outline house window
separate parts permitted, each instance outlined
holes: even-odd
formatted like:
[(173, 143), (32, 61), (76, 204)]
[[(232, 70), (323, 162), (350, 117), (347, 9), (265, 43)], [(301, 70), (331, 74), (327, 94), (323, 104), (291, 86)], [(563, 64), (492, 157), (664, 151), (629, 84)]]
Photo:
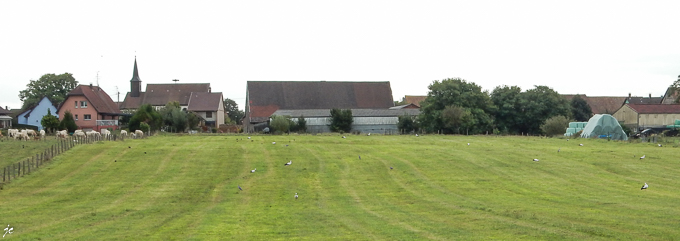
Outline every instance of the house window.
[(212, 118), (212, 112), (206, 112), (206, 118)]
[(75, 108), (78, 108), (78, 101), (75, 101)]
[(91, 120), (91, 115), (89, 114), (85, 114), (84, 116), (84, 120)]
[(78, 115), (76, 113), (75, 118), (76, 122), (78, 119)]
[(80, 104), (80, 108), (87, 108), (87, 102), (85, 101), (81, 101)]

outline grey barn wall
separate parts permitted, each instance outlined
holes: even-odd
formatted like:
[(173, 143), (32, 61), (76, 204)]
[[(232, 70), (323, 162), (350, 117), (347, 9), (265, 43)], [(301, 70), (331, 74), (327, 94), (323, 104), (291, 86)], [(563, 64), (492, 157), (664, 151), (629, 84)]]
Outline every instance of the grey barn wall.
[[(398, 117), (354, 117), (354, 121), (352, 127), (352, 132), (370, 133), (391, 134), (398, 133), (397, 123), (398, 121)], [(324, 133), (331, 132), (330, 128), (331, 118), (327, 117), (305, 117), (307, 130), (308, 133)], [(293, 122), (298, 119), (293, 118)]]

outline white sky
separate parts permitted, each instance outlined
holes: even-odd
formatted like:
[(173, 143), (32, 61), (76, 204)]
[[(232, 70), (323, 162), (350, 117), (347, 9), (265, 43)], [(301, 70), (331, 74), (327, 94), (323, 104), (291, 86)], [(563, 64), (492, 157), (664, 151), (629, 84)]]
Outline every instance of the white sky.
[(121, 93), (120, 101), (129, 90), (135, 54), (143, 87), (148, 83), (171, 83), (171, 79), (179, 79), (181, 83), (210, 83), (214, 92), (223, 92), (225, 97), (236, 100), (240, 108), (244, 107), (247, 80), (390, 81), (395, 101), (406, 95), (425, 95), (432, 80), (461, 77), (490, 91), (498, 85), (516, 85), (525, 90), (537, 85), (546, 85), (563, 94), (586, 94), (590, 96), (662, 95), (680, 73), (680, 15), (680, 1), (362, 1), (316, 1), (148, 1), (0, 1), (0, 106), (14, 108), (22, 106), (17, 94), (31, 81), (47, 73), (72, 73), (81, 84), (99, 84), (116, 101), (116, 86)]

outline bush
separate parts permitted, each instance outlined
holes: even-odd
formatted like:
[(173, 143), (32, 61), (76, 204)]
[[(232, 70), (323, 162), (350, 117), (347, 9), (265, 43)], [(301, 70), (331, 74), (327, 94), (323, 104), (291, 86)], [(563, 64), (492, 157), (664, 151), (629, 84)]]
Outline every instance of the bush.
[(43, 116), (43, 118), (41, 120), (41, 124), (46, 131), (48, 131), (48, 133), (52, 133), (55, 129), (59, 127), (60, 123), (57, 117), (51, 114), (51, 112), (49, 108), (47, 114), (48, 115)]
[(305, 121), (304, 116), (302, 116), (298, 118), (297, 123), (297, 131), (300, 132), (306, 132), (307, 127), (306, 126), (306, 119)]
[(398, 119), (398, 124), (397, 122), (398, 129), (403, 131), (406, 133), (410, 133), (417, 130), (417, 127), (415, 119), (416, 117), (408, 115), (403, 115), (405, 116), (399, 116)]
[(543, 132), (545, 135), (550, 136), (560, 135), (565, 133), (566, 129), (569, 125), (569, 121), (566, 117), (559, 115), (550, 118), (545, 121), (540, 127), (540, 128)]
[(351, 131), (351, 127), (353, 122), (353, 118), (352, 113), (350, 109), (343, 110), (337, 109), (331, 109), (331, 123), (330, 127), (331, 131), (336, 132), (347, 133)]
[(62, 130), (66, 130), (70, 133), (71, 133), (78, 129), (78, 126), (77, 126), (73, 117), (73, 116), (70, 111), (67, 110), (64, 114), (64, 116), (61, 122), (60, 121), (59, 129)]
[(144, 122), (143, 122), (139, 124), (140, 131), (141, 129), (144, 133), (148, 133), (148, 132), (150, 129), (150, 125)]
[(272, 116), (272, 121), (271, 119), (270, 125), (274, 130), (276, 132), (284, 133), (288, 131), (290, 126), (290, 124), (289, 119), (283, 116)]

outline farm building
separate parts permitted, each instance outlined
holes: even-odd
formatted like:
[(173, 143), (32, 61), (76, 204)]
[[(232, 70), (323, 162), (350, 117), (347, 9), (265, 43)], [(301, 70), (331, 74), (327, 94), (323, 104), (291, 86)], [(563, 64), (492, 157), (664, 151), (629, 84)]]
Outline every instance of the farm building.
[(131, 87), (131, 91), (126, 94), (124, 101), (119, 104), (121, 110), (128, 113), (132, 113), (142, 105), (148, 104), (157, 109), (163, 108), (167, 103), (177, 101), (183, 110), (194, 112), (201, 117), (207, 126), (216, 127), (224, 123), (224, 116), (225, 114), (223, 102), (223, 95), (219, 92), (212, 92), (209, 83), (155, 84), (146, 84), (146, 92), (142, 92), (141, 85), (141, 80), (138, 73), (136, 58), (135, 60), (132, 79), (130, 81)]
[(98, 130), (107, 128), (118, 129), (118, 117), (122, 114), (117, 106), (106, 92), (98, 86), (86, 85), (78, 85), (75, 89), (68, 93), (65, 101), (61, 103), (57, 109), (57, 113), (61, 121), (64, 117), (63, 113), (67, 111), (71, 112), (79, 129), (100, 131)]
[(338, 82), (316, 81), (248, 81), (247, 85), (244, 127), (247, 132), (259, 131), (266, 127), (270, 118), (276, 111), (283, 110), (289, 111), (298, 110), (319, 110), (329, 112), (328, 110), (335, 108), (342, 109), (382, 109), (386, 110), (394, 106), (390, 82)]
[(41, 125), (41, 121), (44, 116), (48, 114), (48, 110), (51, 115), (58, 117), (57, 108), (47, 97), (43, 97), (37, 104), (28, 108), (21, 113), (17, 117), (17, 123), (20, 124), (29, 125), (38, 127), (38, 130), (42, 130), (43, 126)]
[(404, 97), (404, 101), (408, 104), (413, 104), (419, 107), (421, 107), (421, 104), (419, 104), (427, 98), (427, 96), (415, 96), (407, 95)]
[[(612, 114), (622, 106), (626, 102), (627, 97), (623, 96), (624, 97), (606, 96), (594, 96), (590, 97), (585, 95), (577, 95), (581, 98), (586, 101), (586, 102), (590, 107), (593, 113), (593, 115), (598, 114)], [(576, 95), (562, 95), (570, 102)]]
[(680, 105), (676, 104), (626, 104), (616, 111), (613, 115), (621, 124), (629, 127), (634, 130), (638, 130), (646, 128), (656, 127), (660, 127), (668, 125), (673, 125), (676, 119), (680, 119)]
[[(354, 121), (352, 125), (352, 132), (371, 133), (392, 134), (399, 133), (397, 126), (399, 116), (416, 116), (420, 114), (420, 110), (416, 108), (404, 108), (400, 109), (351, 109)], [(295, 121), (300, 117), (304, 117), (306, 122), (307, 132), (314, 133), (330, 132), (330, 128), (331, 118), (330, 109), (303, 109), (299, 110), (276, 110), (273, 115), (290, 117)]]
[(3, 109), (1, 106), (0, 109), (0, 128), (10, 128), (12, 125), (12, 120), (11, 113), (12, 112), (7, 109)]

